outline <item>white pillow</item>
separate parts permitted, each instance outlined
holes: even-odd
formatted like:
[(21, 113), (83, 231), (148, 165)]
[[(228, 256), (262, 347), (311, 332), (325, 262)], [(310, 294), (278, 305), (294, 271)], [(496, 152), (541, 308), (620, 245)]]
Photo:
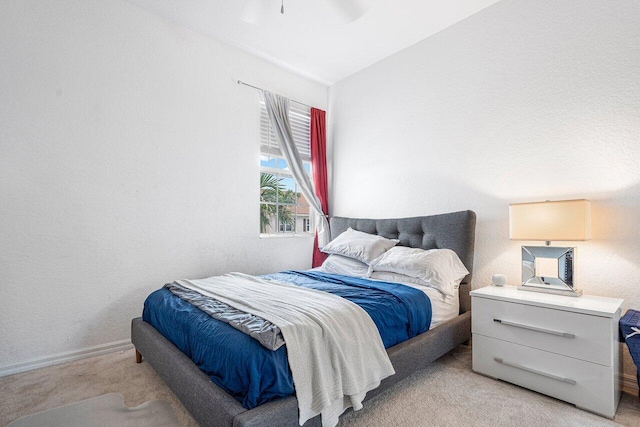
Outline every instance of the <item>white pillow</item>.
[(424, 250), (415, 248), (399, 247), (393, 247), (370, 264), (368, 275), (369, 277), (376, 271), (396, 273), (419, 279), (429, 286), (437, 289), (444, 294), (454, 296), (457, 283), (469, 273), (462, 262), (454, 251), (447, 249), (440, 249)]
[(418, 278), (409, 276), (402, 274), (383, 271), (374, 271), (366, 277), (368, 277), (372, 279), (390, 282), (401, 283), (409, 283), (424, 287), (431, 287), (428, 283)]
[(369, 264), (400, 241), (396, 239), (387, 239), (381, 236), (365, 233), (349, 228), (326, 245), (321, 250), (322, 252), (341, 255), (361, 261), (367, 264)]
[[(375, 271), (370, 274), (369, 278), (382, 281), (398, 283), (405, 284), (411, 284), (417, 287), (428, 287), (434, 289), (429, 283), (421, 279), (414, 277), (409, 276), (402, 274), (383, 271)], [(458, 289), (461, 282), (462, 278), (454, 282), (454, 289)], [(443, 296), (447, 296), (444, 293)]]
[(329, 273), (357, 277), (365, 277), (368, 271), (368, 265), (355, 259), (335, 254), (331, 254), (316, 271), (319, 271)]

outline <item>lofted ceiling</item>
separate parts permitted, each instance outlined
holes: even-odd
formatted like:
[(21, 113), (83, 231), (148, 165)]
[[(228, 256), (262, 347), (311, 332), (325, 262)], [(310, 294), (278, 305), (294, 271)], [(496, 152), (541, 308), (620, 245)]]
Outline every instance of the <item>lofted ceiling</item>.
[[(407, 47), (456, 23), (494, 3), (499, 0), (248, 0), (124, 0), (146, 10), (188, 28), (247, 51), (295, 72), (328, 85), (335, 83)], [(285, 13), (280, 13), (283, 4)]]

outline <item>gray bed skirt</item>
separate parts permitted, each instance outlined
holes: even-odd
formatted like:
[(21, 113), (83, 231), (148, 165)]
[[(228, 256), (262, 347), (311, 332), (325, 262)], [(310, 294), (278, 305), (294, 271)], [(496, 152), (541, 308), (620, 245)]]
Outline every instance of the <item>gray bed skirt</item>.
[[(470, 272), (463, 280), (459, 289), (460, 311), (459, 316), (429, 331), (388, 349), (388, 354), (397, 374), (383, 380), (380, 386), (367, 394), (365, 401), (386, 390), (418, 370), (424, 368), (437, 359), (471, 338), (470, 285), (473, 267), (476, 213), (469, 211), (451, 213), (411, 218), (389, 219), (375, 219), (331, 218), (331, 233), (333, 239), (349, 227), (366, 232), (400, 240), (400, 245), (425, 249), (446, 248), (454, 250)], [(137, 350), (165, 382), (201, 426), (222, 427), (247, 427), (298, 426), (298, 412), (297, 401), (294, 396), (279, 399), (248, 410), (242, 407), (240, 403), (216, 385), (186, 356), (154, 328), (140, 318), (132, 320), (132, 341)], [(320, 415), (304, 423), (304, 427), (321, 425)]]

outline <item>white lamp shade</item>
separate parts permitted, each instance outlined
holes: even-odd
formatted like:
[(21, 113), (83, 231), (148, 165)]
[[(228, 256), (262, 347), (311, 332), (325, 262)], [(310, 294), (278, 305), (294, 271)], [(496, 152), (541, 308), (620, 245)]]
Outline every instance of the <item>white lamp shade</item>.
[(590, 202), (584, 199), (580, 200), (571, 200), (513, 204), (509, 205), (510, 231), (510, 240), (569, 241), (578, 241), (589, 240), (591, 231)]

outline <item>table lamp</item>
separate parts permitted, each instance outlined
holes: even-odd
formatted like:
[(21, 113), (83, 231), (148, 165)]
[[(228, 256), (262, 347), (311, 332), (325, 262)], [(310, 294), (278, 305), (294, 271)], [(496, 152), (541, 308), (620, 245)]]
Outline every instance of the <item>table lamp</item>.
[(582, 291), (574, 288), (575, 279), (574, 274), (574, 268), (576, 248), (572, 247), (550, 247), (550, 241), (584, 241), (590, 239), (591, 224), (590, 217), (590, 203), (587, 199), (575, 200), (551, 201), (513, 204), (509, 206), (510, 240), (545, 241), (547, 246), (522, 246), (522, 285), (517, 288), (522, 290), (557, 294), (576, 297), (582, 295)]

